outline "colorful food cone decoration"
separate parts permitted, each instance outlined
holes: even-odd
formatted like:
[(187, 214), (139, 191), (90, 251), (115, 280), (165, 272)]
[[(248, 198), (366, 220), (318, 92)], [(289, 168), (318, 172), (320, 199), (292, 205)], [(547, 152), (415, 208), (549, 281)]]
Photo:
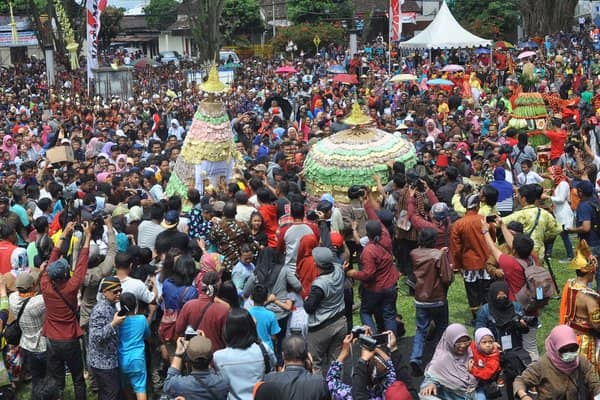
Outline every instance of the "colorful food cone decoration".
[[(233, 174), (233, 170), (237, 161), (242, 160), (233, 140), (233, 133), (224, 104), (211, 96), (205, 101), (201, 102), (195, 115), (190, 129), (184, 141), (181, 154), (177, 160), (166, 190), (167, 195), (177, 194), (186, 200), (188, 188), (197, 188), (202, 194), (206, 185), (211, 184), (217, 186), (229, 182)], [(210, 72), (208, 80), (200, 86), (203, 91), (213, 94), (225, 91), (228, 87), (218, 80), (218, 73), (214, 65)]]
[(394, 135), (378, 129), (363, 126), (371, 122), (370, 118), (361, 112), (356, 100), (350, 116), (343, 121), (347, 124), (355, 125), (353, 128), (339, 132), (318, 142), (313, 145), (306, 158), (304, 165), (304, 174), (307, 185), (307, 190), (313, 197), (319, 197), (325, 193), (331, 193), (337, 202), (348, 203), (347, 190), (352, 185), (364, 185), (373, 188), (376, 184), (372, 176), (376, 174), (387, 178), (389, 161), (402, 161), (408, 170), (416, 164), (416, 152), (413, 144), (399, 136)]

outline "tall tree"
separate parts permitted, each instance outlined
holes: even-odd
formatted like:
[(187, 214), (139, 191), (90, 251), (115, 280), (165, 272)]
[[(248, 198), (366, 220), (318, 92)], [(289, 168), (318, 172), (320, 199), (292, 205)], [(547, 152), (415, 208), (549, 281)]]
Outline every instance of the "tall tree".
[(185, 0), (181, 7), (179, 12), (188, 16), (190, 24), (191, 33), (198, 48), (200, 61), (214, 60), (221, 46), (221, 34), (219, 25), (226, 0)]
[(110, 45), (112, 40), (117, 36), (120, 31), (120, 24), (124, 14), (125, 9), (108, 6), (101, 15), (101, 29), (99, 35), (99, 43), (100, 49), (108, 49)]
[(145, 8), (144, 6), (145, 19), (149, 27), (157, 29), (164, 29), (174, 23), (177, 19), (177, 11), (180, 4), (175, 0), (150, 0), (150, 2)]
[(579, 0), (511, 0), (519, 9), (523, 18), (524, 32), (526, 36), (543, 35), (561, 31), (569, 31), (574, 22), (575, 8)]
[(291, 21), (295, 23), (309, 22), (313, 23), (317, 23), (323, 20), (350, 18), (353, 14), (353, 6), (351, 1), (347, 0), (288, 0), (288, 16)]
[(483, 2), (478, 0), (455, 0), (450, 3), (450, 7), (454, 15), (462, 26), (476, 34), (486, 38), (498, 40), (503, 39), (514, 40), (516, 37), (516, 28), (519, 22), (519, 12), (516, 6), (512, 0), (507, 1), (495, 0)]
[(223, 36), (224, 42), (229, 43), (233, 43), (239, 36), (255, 32), (262, 32), (264, 28), (264, 24), (260, 14), (260, 7), (257, 0), (226, 0), (222, 15), (220, 30)]

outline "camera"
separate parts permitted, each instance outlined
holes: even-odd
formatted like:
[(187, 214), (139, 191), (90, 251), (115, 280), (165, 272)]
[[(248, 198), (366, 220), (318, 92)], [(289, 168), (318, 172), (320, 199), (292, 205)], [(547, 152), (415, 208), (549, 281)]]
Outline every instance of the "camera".
[(194, 337), (198, 335), (198, 332), (190, 326), (188, 326), (185, 331), (184, 335), (184, 339), (187, 341), (191, 340)]
[(364, 328), (360, 326), (356, 326), (358, 327), (354, 327), (351, 332), (353, 336), (353, 339), (355, 339), (359, 337), (360, 335), (364, 335), (366, 332)]
[(495, 215), (488, 215), (490, 216), (486, 216), (486, 223), (495, 223), (496, 221), (497, 216)]
[(374, 351), (378, 345), (377, 341), (375, 338), (361, 334), (358, 338), (358, 339), (360, 346), (370, 351)]

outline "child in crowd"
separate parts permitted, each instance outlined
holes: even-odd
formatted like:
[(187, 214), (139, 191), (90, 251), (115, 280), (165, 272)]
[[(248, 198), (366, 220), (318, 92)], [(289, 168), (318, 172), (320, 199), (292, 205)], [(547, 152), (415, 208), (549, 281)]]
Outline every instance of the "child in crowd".
[(544, 178), (532, 170), (533, 163), (529, 160), (525, 160), (521, 162), (521, 173), (517, 176), (518, 185), (520, 186), (528, 184), (540, 184), (544, 182)]
[(498, 392), (497, 385), (495, 380), (501, 371), (499, 345), (495, 342), (493, 334), (488, 328), (480, 328), (475, 331), (475, 340), (470, 344), (473, 357), (473, 365), (469, 372), (480, 381), (477, 390), (477, 400), (484, 400), (487, 398), (486, 394), (493, 391)]
[(267, 303), (268, 293), (267, 289), (264, 285), (258, 284), (254, 286), (251, 296), (254, 306), (249, 309), (249, 312), (255, 320), (258, 335), (261, 341), (269, 345), (275, 351), (274, 343), (275, 337), (281, 330), (274, 313), (263, 306)]
[(146, 318), (143, 314), (136, 314), (137, 306), (137, 300), (134, 294), (125, 292), (121, 296), (120, 301), (121, 313), (127, 316), (121, 325), (119, 331), (119, 363), (123, 380), (134, 392), (137, 400), (146, 400), (146, 393), (147, 373), (145, 355), (145, 339), (150, 338), (150, 330)]

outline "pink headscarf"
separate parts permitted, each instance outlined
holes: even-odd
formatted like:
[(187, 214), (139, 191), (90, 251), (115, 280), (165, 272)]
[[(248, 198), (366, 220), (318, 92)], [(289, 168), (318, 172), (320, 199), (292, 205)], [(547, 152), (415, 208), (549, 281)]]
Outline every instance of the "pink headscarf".
[(106, 182), (111, 175), (111, 173), (109, 172), (102, 172), (97, 174), (97, 179), (98, 183), (102, 183)]
[(200, 260), (200, 270), (194, 280), (194, 284), (198, 290), (202, 290), (202, 278), (207, 272), (212, 271), (219, 273), (219, 276), (222, 269), (222, 256), (217, 253), (204, 253)]
[(577, 344), (577, 338), (572, 328), (566, 325), (558, 325), (552, 329), (549, 335), (545, 341), (546, 356), (547, 356), (553, 366), (565, 374), (570, 374), (578, 368), (579, 362), (579, 358), (572, 362), (566, 363), (560, 358), (559, 349), (565, 346), (573, 344)]
[[(425, 124), (426, 132), (427, 130), (427, 135), (433, 137), (436, 141), (441, 133), (441, 130), (437, 128), (437, 127), (434, 120), (432, 119), (427, 119)], [(433, 127), (430, 126), (432, 125)]]
[[(116, 165), (116, 171), (119, 172), (124, 172), (128, 170), (127, 163), (127, 155), (125, 154), (121, 154), (116, 157), (115, 167)], [(119, 167), (119, 161), (122, 160), (125, 162), (125, 166), (122, 168)]]
[[(5, 135), (3, 139), (3, 144), (0, 149), (4, 152), (8, 152), (10, 155), (10, 159), (13, 160), (15, 159), (18, 153), (18, 149), (16, 145), (14, 144), (14, 140), (12, 136), (8, 135)], [(7, 145), (7, 140), (11, 140), (13, 142), (12, 145)]]

